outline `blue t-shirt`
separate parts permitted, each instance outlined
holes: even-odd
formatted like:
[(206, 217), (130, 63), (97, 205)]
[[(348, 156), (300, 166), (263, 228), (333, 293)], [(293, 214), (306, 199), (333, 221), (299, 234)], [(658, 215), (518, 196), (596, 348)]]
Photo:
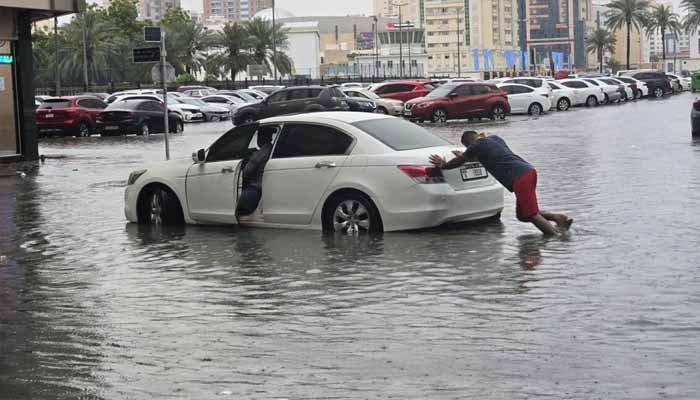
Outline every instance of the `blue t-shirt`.
[(512, 152), (503, 139), (494, 135), (478, 140), (467, 148), (464, 154), (467, 158), (476, 158), (485, 168), (496, 179), (511, 192), (513, 191), (513, 183), (515, 179), (533, 168), (533, 166)]

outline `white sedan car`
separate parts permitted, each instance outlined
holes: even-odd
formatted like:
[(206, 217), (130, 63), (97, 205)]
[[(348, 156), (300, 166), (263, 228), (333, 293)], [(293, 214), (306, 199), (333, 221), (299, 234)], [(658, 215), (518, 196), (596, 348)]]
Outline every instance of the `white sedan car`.
[[(233, 128), (218, 139), (207, 149), (197, 150), (191, 159), (167, 161), (134, 171), (130, 174), (125, 194), (125, 214), (128, 221), (147, 224), (191, 223), (196, 224), (238, 224), (247, 226), (318, 229), (347, 233), (407, 230), (433, 227), (443, 224), (497, 217), (503, 208), (503, 187), (476, 161), (457, 169), (442, 171), (431, 166), (427, 160), (432, 153), (452, 157), (451, 150), (459, 149), (417, 125), (395, 117), (378, 114), (346, 112), (320, 112), (276, 117)], [(262, 197), (255, 212), (246, 216), (239, 215), (236, 206), (241, 190), (241, 167), (257, 148), (257, 131), (272, 132), (274, 149), (263, 171)]]
[(541, 91), (527, 85), (514, 83), (497, 84), (497, 87), (506, 92), (511, 110), (511, 114), (528, 114), (537, 116), (550, 109), (551, 105), (550, 98)]
[(574, 95), (574, 99), (573, 104), (576, 105), (582, 104), (591, 107), (597, 106), (605, 100), (603, 89), (600, 87), (592, 84), (582, 79), (562, 79), (564, 80), (555, 81), (563, 86), (573, 89)]
[(574, 90), (553, 81), (547, 82), (553, 92), (553, 97), (555, 106), (558, 111), (565, 111), (569, 109), (572, 105), (579, 105), (574, 103), (575, 97)]

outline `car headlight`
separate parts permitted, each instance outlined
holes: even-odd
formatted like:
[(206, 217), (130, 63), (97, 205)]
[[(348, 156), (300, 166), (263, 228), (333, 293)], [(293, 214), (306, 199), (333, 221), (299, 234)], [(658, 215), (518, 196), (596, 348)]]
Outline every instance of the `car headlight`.
[(131, 185), (135, 183), (138, 179), (140, 177), (148, 171), (146, 169), (142, 169), (140, 170), (136, 170), (130, 173), (127, 183), (127, 185)]
[(415, 106), (418, 108), (424, 108), (432, 105), (434, 103), (430, 102), (426, 102), (428, 103), (420, 103)]

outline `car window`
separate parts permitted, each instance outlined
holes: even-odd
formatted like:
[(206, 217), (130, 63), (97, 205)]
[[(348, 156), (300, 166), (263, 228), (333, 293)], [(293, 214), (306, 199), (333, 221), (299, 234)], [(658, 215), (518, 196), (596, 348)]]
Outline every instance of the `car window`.
[(101, 104), (103, 103), (98, 100), (92, 99), (81, 99), (77, 101), (77, 105), (81, 107), (92, 109), (100, 109), (105, 108), (105, 105)]
[(524, 86), (514, 86), (513, 89), (514, 94), (520, 94), (533, 92), (534, 90), (533, 88)]
[(317, 88), (311, 88), (313, 89), (309, 89), (310, 93), (310, 97), (317, 97), (321, 94), (322, 90), (323, 89)]
[(600, 86), (599, 83), (592, 79), (585, 79), (585, 81), (591, 84), (596, 86)]
[(453, 93), (460, 97), (464, 96), (468, 96), (472, 94), (472, 88), (468, 85), (461, 85), (454, 89), (451, 93)]
[(398, 151), (417, 149), (450, 145), (450, 143), (431, 133), (419, 125), (400, 119), (392, 118), (381, 118), (356, 122), (352, 124), (392, 149)]
[(328, 92), (331, 97), (338, 98), (342, 98), (346, 97), (342, 92), (342, 91), (337, 88), (333, 87), (328, 89)]
[(480, 95), (485, 94), (490, 92), (490, 88), (488, 86), (482, 85), (475, 85), (471, 87), (471, 93), (474, 95)]
[(39, 109), (54, 108), (67, 108), (71, 106), (71, 102), (70, 100), (62, 99), (48, 99), (38, 107)]
[(138, 108), (139, 110), (156, 112), (158, 111), (162, 111), (164, 110), (160, 107), (161, 103), (154, 101), (143, 101)]
[(294, 89), (290, 91), (289, 90), (288, 100), (296, 100), (305, 99), (311, 97), (309, 93), (309, 89), (305, 88), (301, 89)]
[(500, 87), (500, 90), (506, 93), (507, 94), (513, 94), (513, 86), (511, 85), (505, 85)]
[(208, 103), (226, 103), (226, 101), (224, 98), (218, 97), (207, 97), (202, 100)]
[(433, 90), (437, 87), (435, 85), (431, 84), (424, 84), (422, 85), (425, 89), (429, 90)]
[(556, 91), (557, 90), (561, 90), (562, 88), (556, 84), (551, 82), (548, 83), (552, 90)]
[(328, 126), (305, 124), (285, 124), (283, 131), (275, 147), (272, 158), (281, 158), (302, 157), (332, 155), (344, 155), (353, 141), (353, 138), (346, 134)]
[(267, 102), (269, 103), (273, 103), (282, 102), (287, 100), (287, 96), (289, 91), (285, 90), (286, 91), (279, 91), (272, 94), (267, 98)]
[(234, 128), (223, 135), (213, 144), (210, 147), (207, 154), (206, 162), (215, 162), (219, 161), (243, 159), (248, 153), (248, 149), (252, 139), (258, 128), (259, 124), (252, 124)]

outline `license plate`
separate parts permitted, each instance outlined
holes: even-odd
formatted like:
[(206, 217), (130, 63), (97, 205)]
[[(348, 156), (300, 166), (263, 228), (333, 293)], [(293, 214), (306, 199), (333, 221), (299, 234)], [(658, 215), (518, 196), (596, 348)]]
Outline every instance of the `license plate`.
[(103, 129), (108, 130), (117, 130), (120, 128), (117, 126), (107, 126)]
[(461, 168), (460, 171), (463, 181), (466, 181), (485, 178), (488, 176), (486, 171), (484, 167), (480, 166), (467, 166)]
[(54, 116), (55, 115), (51, 113), (47, 113), (46, 115), (45, 113), (45, 118), (53, 118)]
[(410, 111), (404, 111), (403, 115), (404, 114), (406, 116), (411, 116), (412, 114), (412, 112)]

